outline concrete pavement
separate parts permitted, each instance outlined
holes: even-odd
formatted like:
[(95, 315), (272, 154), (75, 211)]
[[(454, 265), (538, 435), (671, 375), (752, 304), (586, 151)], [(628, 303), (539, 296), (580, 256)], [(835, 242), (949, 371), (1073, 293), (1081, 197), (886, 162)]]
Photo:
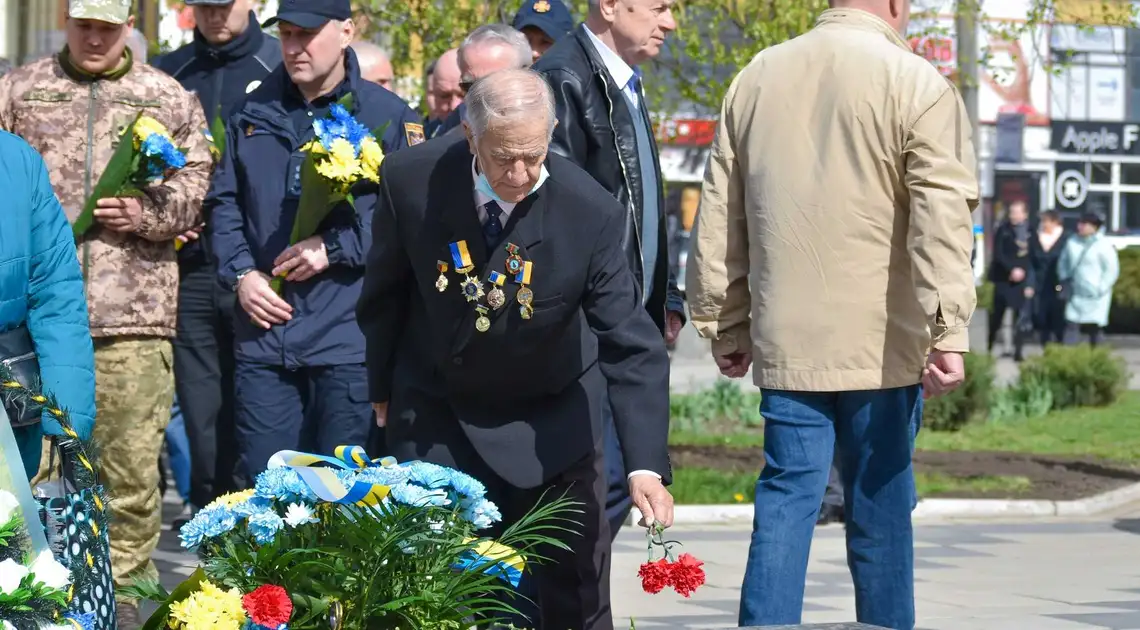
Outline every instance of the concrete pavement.
[[(990, 521), (924, 521), (916, 524), (916, 604), (920, 630), (1140, 630), (1140, 506), (1130, 506), (1098, 519)], [(685, 526), (671, 529), (671, 537), (705, 562), (708, 584), (687, 600), (669, 590), (652, 596), (642, 592), (636, 572), (646, 553), (644, 534), (632, 526), (624, 529), (615, 546), (612, 578), (615, 627), (624, 630), (633, 617), (639, 630), (673, 630), (735, 627), (750, 530), (740, 526)], [(853, 590), (845, 562), (844, 531), (840, 525), (817, 528), (806, 588), (804, 624), (855, 621)], [(167, 504), (168, 521), (155, 561), (168, 588), (192, 572), (196, 558), (181, 551), (169, 523), (179, 506)]]

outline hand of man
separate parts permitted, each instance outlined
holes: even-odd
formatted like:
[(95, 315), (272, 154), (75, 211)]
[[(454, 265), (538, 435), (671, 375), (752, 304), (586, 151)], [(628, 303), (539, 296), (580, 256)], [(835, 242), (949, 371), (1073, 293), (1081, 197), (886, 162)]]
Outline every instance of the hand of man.
[(747, 373), (751, 365), (752, 359), (751, 351), (735, 352), (730, 354), (714, 357), (716, 363), (722, 374), (727, 377), (732, 378), (743, 378)]
[(648, 528), (655, 524), (659, 524), (665, 528), (672, 527), (674, 516), (674, 499), (657, 476), (646, 474), (639, 474), (634, 476), (629, 480), (630, 494), (633, 504), (637, 506), (642, 515), (639, 526)]
[(681, 314), (671, 311), (667, 311), (665, 322), (665, 340), (668, 345), (673, 345), (676, 341), (683, 326), (683, 320)]
[(328, 254), (322, 236), (317, 235), (308, 238), (289, 248), (275, 259), (272, 275), (278, 277), (286, 273), (285, 280), (291, 282), (299, 282), (307, 280), (329, 268)]
[(950, 392), (957, 388), (964, 382), (965, 374), (964, 359), (962, 353), (952, 352), (932, 351), (928, 357), (923, 373), (922, 382), (924, 389), (924, 398), (936, 397)]
[(269, 277), (259, 271), (255, 271), (244, 276), (239, 283), (237, 291), (239, 303), (255, 325), (267, 330), (276, 324), (284, 324), (292, 318), (292, 307), (272, 290)]
[(203, 231), (206, 225), (202, 224), (184, 232), (176, 237), (177, 241), (184, 244), (192, 241), (196, 241), (200, 239), (202, 231)]
[(1021, 268), (1013, 268), (1010, 273), (1010, 281), (1014, 283), (1018, 283), (1025, 279), (1026, 275), (1025, 270)]
[(93, 215), (95, 219), (107, 229), (119, 233), (131, 233), (136, 231), (141, 225), (143, 218), (143, 209), (141, 201), (137, 198), (108, 198), (98, 200)]
[(371, 403), (375, 414), (376, 426), (382, 428), (386, 426), (386, 420), (388, 408), (388, 403)]
[(1034, 297), (1035, 293), (1035, 291), (1033, 287), (1026, 287), (1024, 291), (1024, 296), (1028, 299), (1030, 299)]

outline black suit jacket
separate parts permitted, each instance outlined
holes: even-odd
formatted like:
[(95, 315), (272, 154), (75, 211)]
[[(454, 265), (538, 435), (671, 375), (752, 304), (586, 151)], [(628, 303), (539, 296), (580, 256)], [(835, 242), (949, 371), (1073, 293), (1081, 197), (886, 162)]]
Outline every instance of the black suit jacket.
[[(547, 161), (550, 177), (541, 188), (515, 207), (504, 229), (502, 244), (487, 252), (473, 197), (472, 158), (464, 139), (454, 143), (432, 142), (387, 156), (382, 168), (379, 199), (373, 221), (373, 244), (357, 318), (366, 338), (371, 401), (389, 402), (387, 439), (397, 457), (417, 456), (470, 446), (496, 474), (520, 489), (540, 486), (601, 446), (601, 408), (607, 391), (628, 470), (654, 470), (669, 484), (671, 473), (667, 451), (669, 402), (667, 353), (660, 334), (641, 303), (639, 290), (621, 246), (625, 209), (586, 173), (565, 159), (551, 154)], [(522, 258), (533, 262), (534, 313), (528, 321), (521, 317), (516, 299), (518, 285), (507, 281), (507, 306), (490, 314), (491, 330), (477, 333), (475, 309), (460, 293), (461, 277), (449, 268), (447, 291), (437, 291), (438, 261), (449, 261), (448, 244), (463, 239), (469, 246), (478, 277), (485, 280), (491, 270), (505, 272), (507, 242), (522, 247)], [(457, 466), (463, 457), (450, 453)]]

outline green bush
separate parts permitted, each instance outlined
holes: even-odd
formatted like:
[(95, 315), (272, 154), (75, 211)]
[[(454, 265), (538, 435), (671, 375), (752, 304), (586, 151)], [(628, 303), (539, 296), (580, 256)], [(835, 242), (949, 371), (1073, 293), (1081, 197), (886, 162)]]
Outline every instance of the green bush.
[(760, 395), (756, 393), (746, 393), (738, 383), (727, 379), (718, 379), (712, 387), (693, 394), (672, 394), (670, 398), (671, 428), (675, 430), (692, 431), (716, 431), (731, 428), (742, 428), (762, 426), (763, 422), (759, 412)]
[(1060, 409), (1071, 407), (1097, 407), (1112, 404), (1126, 391), (1130, 380), (1130, 375), (1124, 360), (1106, 347), (1094, 347), (1083, 344), (1072, 346), (1048, 345), (1043, 355), (1029, 358), (1021, 364), (1019, 381), (1025, 383), (1040, 383), (1052, 392), (1053, 408)]
[(1047, 384), (1034, 379), (1022, 379), (1012, 386), (995, 390), (991, 403), (989, 414), (989, 420), (995, 422), (1026, 418), (1034, 418), (1046, 415), (1053, 409), (1053, 393)]
[(976, 287), (977, 305), (975, 310), (984, 310), (988, 311), (992, 309), (993, 303), (994, 286), (991, 282), (987, 281)]
[(1130, 247), (1118, 252), (1120, 265), (1120, 273), (1119, 278), (1113, 288), (1113, 305), (1123, 309), (1140, 309), (1140, 247)]
[(969, 353), (964, 355), (966, 376), (963, 385), (949, 394), (926, 400), (923, 415), (923, 428), (938, 431), (955, 431), (972, 422), (984, 420), (989, 412), (994, 389), (995, 369), (995, 359), (989, 354)]

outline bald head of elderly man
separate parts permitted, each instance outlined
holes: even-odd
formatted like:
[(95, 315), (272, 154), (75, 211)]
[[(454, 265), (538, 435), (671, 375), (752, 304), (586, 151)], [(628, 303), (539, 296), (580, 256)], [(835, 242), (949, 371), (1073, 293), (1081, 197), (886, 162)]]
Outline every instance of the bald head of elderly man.
[(360, 66), (362, 78), (377, 84), (391, 91), (394, 74), (390, 58), (382, 48), (373, 43), (365, 41), (355, 41), (351, 46), (355, 52)]

